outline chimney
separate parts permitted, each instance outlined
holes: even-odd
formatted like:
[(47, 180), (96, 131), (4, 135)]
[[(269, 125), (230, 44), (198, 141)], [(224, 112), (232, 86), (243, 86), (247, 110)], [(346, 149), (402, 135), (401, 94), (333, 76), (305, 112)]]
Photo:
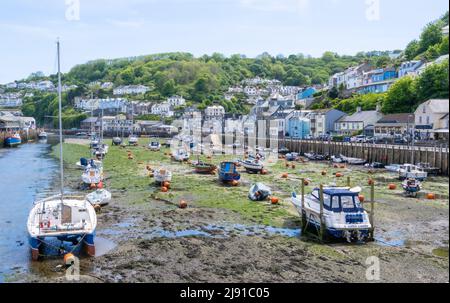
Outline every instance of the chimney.
[(362, 111), (361, 105), (360, 107), (359, 105), (356, 109), (356, 110), (358, 113)]

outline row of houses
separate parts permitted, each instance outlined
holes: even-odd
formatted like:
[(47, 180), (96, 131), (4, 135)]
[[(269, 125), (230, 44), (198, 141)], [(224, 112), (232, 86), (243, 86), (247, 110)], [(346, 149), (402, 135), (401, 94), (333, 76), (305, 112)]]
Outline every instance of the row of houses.
[(23, 105), (23, 100), (21, 94), (15, 93), (8, 93), (6, 94), (0, 94), (0, 108), (15, 108), (19, 107)]
[(0, 111), (0, 131), (13, 131), (29, 129), (36, 129), (36, 120), (32, 117), (24, 117), (21, 112)]
[(349, 68), (343, 72), (337, 73), (330, 77), (328, 84), (329, 88), (335, 87), (339, 88), (342, 87), (349, 92), (354, 92), (363, 94), (370, 93), (381, 93), (386, 92), (393, 83), (400, 78), (407, 76), (411, 76), (415, 77), (420, 75), (429, 65), (440, 63), (449, 58), (448, 55), (444, 55), (431, 62), (427, 62), (420, 60), (407, 61), (402, 63), (398, 69), (391, 67), (376, 69), (372, 69), (369, 64), (365, 63), (354, 67)]

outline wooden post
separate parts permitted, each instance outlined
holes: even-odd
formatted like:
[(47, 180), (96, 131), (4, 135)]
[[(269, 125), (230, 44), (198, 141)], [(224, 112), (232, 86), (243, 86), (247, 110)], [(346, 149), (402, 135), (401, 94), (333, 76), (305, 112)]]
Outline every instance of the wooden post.
[(350, 187), (351, 187), (351, 177), (349, 176), (347, 176), (347, 186)]
[(374, 211), (375, 193), (375, 182), (372, 182), (370, 190), (370, 203), (371, 205), (369, 219), (371, 226), (370, 234), (369, 236), (369, 240), (373, 241), (374, 237), (374, 229), (375, 231), (374, 222)]
[(320, 200), (320, 227), (319, 236), (321, 241), (323, 241), (324, 238), (325, 228), (323, 220), (324, 199), (323, 188), (323, 184), (321, 184), (320, 187), (320, 194), (319, 192)]

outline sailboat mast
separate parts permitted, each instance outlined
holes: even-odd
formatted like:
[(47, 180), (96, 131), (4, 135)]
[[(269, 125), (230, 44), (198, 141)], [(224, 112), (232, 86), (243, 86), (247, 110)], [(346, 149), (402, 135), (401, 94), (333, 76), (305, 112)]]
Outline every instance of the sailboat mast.
[(63, 160), (63, 137), (62, 126), (63, 128), (62, 121), (62, 97), (61, 76), (60, 55), (60, 43), (58, 38), (57, 42), (58, 74), (58, 98), (59, 120), (59, 130), (60, 152), (60, 179), (61, 177), (60, 184), (61, 202), (63, 201), (64, 187), (64, 181)]

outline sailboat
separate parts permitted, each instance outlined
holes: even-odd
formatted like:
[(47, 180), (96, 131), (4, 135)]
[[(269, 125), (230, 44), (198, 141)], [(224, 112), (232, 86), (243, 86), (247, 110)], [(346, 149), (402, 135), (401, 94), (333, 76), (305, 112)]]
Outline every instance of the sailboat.
[(62, 242), (70, 242), (74, 245), (70, 252), (62, 245), (59, 252), (66, 253), (73, 252), (78, 246), (82, 245), (86, 253), (90, 256), (95, 256), (95, 249), (94, 240), (97, 223), (96, 213), (94, 207), (84, 198), (65, 195), (64, 190), (63, 148), (62, 129), (62, 119), (61, 114), (62, 110), (61, 99), (60, 46), (59, 40), (57, 43), (58, 63), (58, 90), (59, 112), (60, 163), (60, 194), (36, 201), (33, 206), (29, 214), (27, 225), (30, 241), (32, 260), (38, 260), (41, 255), (40, 252), (41, 247), (47, 244), (52, 245), (47, 241), (56, 239)]

